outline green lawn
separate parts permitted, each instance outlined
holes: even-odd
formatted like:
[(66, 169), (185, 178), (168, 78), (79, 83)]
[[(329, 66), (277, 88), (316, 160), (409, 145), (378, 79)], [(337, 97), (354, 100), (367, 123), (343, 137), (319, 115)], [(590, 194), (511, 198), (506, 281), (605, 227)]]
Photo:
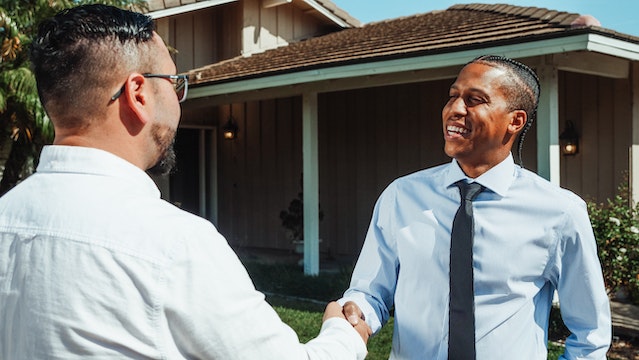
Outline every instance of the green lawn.
[[(283, 320), (296, 331), (301, 342), (306, 342), (318, 335), (320, 329), (324, 308), (327, 302), (337, 299), (348, 286), (352, 269), (344, 269), (336, 273), (327, 274), (323, 273), (316, 277), (308, 277), (303, 274), (300, 267), (293, 265), (267, 265), (249, 261), (244, 261), (245, 265), (257, 289), (267, 294), (267, 300), (275, 309)], [(370, 338), (368, 345), (368, 360), (388, 360), (392, 341), (393, 323), (392, 318), (379, 333)], [(563, 347), (549, 344), (548, 360), (556, 360), (563, 352)], [(551, 317), (551, 330), (561, 331), (562, 322), (555, 312)]]

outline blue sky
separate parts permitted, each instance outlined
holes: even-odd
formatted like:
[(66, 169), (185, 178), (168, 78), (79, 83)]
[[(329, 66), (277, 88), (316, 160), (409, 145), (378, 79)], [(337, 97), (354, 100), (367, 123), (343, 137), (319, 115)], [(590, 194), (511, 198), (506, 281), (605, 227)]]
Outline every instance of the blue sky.
[(492, 1), (476, 0), (472, 1), (426, 0), (331, 0), (338, 6), (363, 23), (372, 22), (404, 16), (428, 12), (434, 10), (443, 10), (454, 4), (471, 3), (505, 3), (522, 6), (532, 6), (593, 16), (599, 20), (603, 27), (639, 37), (639, 0), (512, 0)]

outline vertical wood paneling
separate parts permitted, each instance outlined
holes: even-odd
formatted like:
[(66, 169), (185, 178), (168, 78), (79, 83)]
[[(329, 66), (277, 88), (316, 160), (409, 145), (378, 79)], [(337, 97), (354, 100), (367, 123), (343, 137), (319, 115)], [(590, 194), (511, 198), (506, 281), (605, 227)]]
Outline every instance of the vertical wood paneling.
[(217, 26), (217, 32), (214, 40), (217, 45), (217, 52), (218, 56), (214, 62), (220, 61), (232, 58), (241, 54), (242, 48), (242, 22), (241, 7), (239, 3), (232, 3), (218, 8), (215, 19)]
[(260, 7), (260, 20), (259, 41), (259, 45), (260, 49), (269, 49), (274, 48), (278, 46), (278, 33), (277, 29), (278, 11), (278, 7), (274, 7), (266, 8)]
[[(598, 168), (600, 164), (598, 154), (600, 150), (600, 145), (604, 147), (605, 143), (600, 143), (598, 135), (598, 125), (596, 109), (597, 99), (597, 82), (595, 77), (583, 75), (580, 88), (576, 88), (573, 94), (581, 98), (581, 129), (579, 130), (581, 134), (582, 145), (580, 150), (583, 154), (583, 162), (594, 169)], [(597, 172), (590, 172), (588, 177), (581, 175), (583, 179), (583, 187), (580, 193), (587, 198), (597, 198), (599, 177)]]
[(420, 114), (421, 108), (420, 104), (424, 103), (420, 89), (420, 83), (406, 85), (405, 90), (401, 88), (397, 87), (395, 93), (397, 97), (395, 100), (396, 106), (395, 112), (396, 120), (395, 132), (393, 141), (396, 145), (397, 149), (397, 156), (395, 160), (397, 168), (393, 173), (400, 174), (408, 174), (423, 166), (420, 148), (420, 140), (423, 136), (424, 128), (427, 121), (436, 121), (436, 119), (427, 119)]
[(281, 221), (279, 217), (280, 212), (287, 209), (290, 203), (301, 191), (301, 165), (300, 154), (297, 153), (297, 149), (292, 148), (292, 139), (296, 139), (301, 137), (301, 133), (295, 133), (293, 125), (293, 121), (301, 121), (299, 117), (294, 116), (293, 99), (288, 98), (284, 99), (277, 99), (275, 108), (276, 114), (274, 119), (276, 140), (275, 145), (275, 157), (276, 163), (274, 171), (271, 172), (275, 182), (269, 192), (275, 195), (273, 202), (274, 210), (273, 215), (275, 219), (275, 237), (277, 238), (278, 248), (283, 249), (287, 249), (292, 247), (290, 241), (289, 235), (286, 230), (281, 225)]
[(597, 77), (597, 87), (598, 95), (595, 104), (596, 108), (594, 110), (597, 117), (599, 146), (598, 149), (598, 176), (599, 186), (597, 190), (597, 198), (604, 199), (613, 195), (608, 192), (606, 188), (600, 185), (614, 183), (614, 161), (614, 123), (612, 106), (613, 104), (613, 79)]
[(289, 41), (294, 41), (293, 20), (294, 8), (291, 6), (281, 6), (277, 8), (277, 23), (278, 45), (285, 45)]
[[(628, 181), (628, 174), (630, 158), (629, 152), (632, 142), (632, 105), (630, 83), (628, 80), (618, 79), (614, 81), (614, 92), (612, 108), (612, 121), (614, 128), (614, 185), (620, 184), (624, 181)], [(611, 193), (605, 197), (612, 197), (616, 193)], [(616, 188), (608, 190), (616, 190)]]
[[(560, 100), (559, 105), (559, 134), (564, 130), (568, 121), (572, 121), (583, 139), (583, 122), (582, 118), (581, 95), (574, 91), (581, 88), (580, 84), (582, 79), (577, 74), (565, 72), (559, 72), (559, 92)], [(584, 152), (580, 151), (579, 153), (573, 156), (562, 156), (560, 160), (561, 162), (561, 170), (560, 174), (561, 178), (561, 186), (574, 191), (580, 190), (584, 185), (582, 171)], [(569, 84), (574, 84), (574, 86), (569, 86)], [(583, 148), (583, 140), (581, 145)]]
[[(268, 245), (277, 248), (287, 248), (283, 238), (278, 236), (279, 220), (278, 215), (283, 206), (279, 203), (276, 189), (280, 185), (278, 179), (281, 174), (277, 174), (274, 170), (278, 167), (278, 155), (277, 150), (278, 132), (278, 125), (275, 100), (261, 101), (260, 116), (261, 142), (260, 161), (260, 178), (262, 178), (263, 184), (257, 183), (257, 197), (260, 201), (260, 207), (263, 218), (262, 222), (263, 227), (255, 230), (268, 234)], [(262, 191), (258, 190), (261, 184), (265, 189)]]
[(613, 79), (574, 73), (560, 72), (560, 131), (564, 130), (567, 120), (573, 121), (580, 136), (580, 150), (576, 156), (562, 156), (561, 162), (562, 185), (580, 195), (586, 200), (604, 202), (615, 195), (617, 187), (624, 179), (624, 175), (628, 168), (629, 158), (628, 152), (631, 142), (631, 101), (628, 81), (623, 79)]
[(440, 81), (432, 83), (382, 87), (324, 94), (320, 97), (320, 182), (322, 206), (325, 210), (324, 242), (328, 242), (335, 255), (353, 257), (359, 252), (368, 228), (374, 204), (383, 189), (395, 178), (427, 167), (449, 161), (443, 152), (443, 143), (441, 125), (441, 109), (450, 81)]
[(174, 34), (175, 44), (172, 46), (178, 51), (175, 55), (175, 61), (178, 71), (181, 72), (187, 71), (193, 68), (194, 61), (193, 57), (195, 45), (194, 44), (194, 29), (193, 16), (189, 14), (176, 16), (174, 20)]
[(232, 3), (208, 9), (179, 15), (167, 20), (158, 19), (158, 26), (167, 34), (163, 36), (166, 42), (178, 52), (173, 55), (179, 72), (183, 72), (240, 55), (240, 45), (239, 4)]
[[(315, 17), (310, 15), (292, 4), (266, 8), (262, 7), (260, 1), (244, 1), (241, 6), (238, 6), (241, 16), (239, 32), (241, 33), (241, 52), (246, 55), (260, 52), (280, 46), (329, 32), (331, 28), (321, 22)], [(338, 26), (333, 28), (338, 31)], [(234, 32), (227, 32), (228, 35)]]
[(193, 50), (193, 60), (191, 69), (204, 66), (213, 63), (217, 60), (216, 43), (218, 40), (215, 35), (217, 33), (215, 29), (215, 11), (208, 11), (206, 12), (196, 13), (197, 15), (193, 17), (193, 41), (194, 45)]

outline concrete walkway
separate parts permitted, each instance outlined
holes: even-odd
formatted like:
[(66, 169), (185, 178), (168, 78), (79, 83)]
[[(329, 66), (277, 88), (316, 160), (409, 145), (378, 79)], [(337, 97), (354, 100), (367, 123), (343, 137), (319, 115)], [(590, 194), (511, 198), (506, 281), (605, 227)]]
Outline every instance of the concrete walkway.
[(613, 330), (614, 335), (622, 335), (633, 338), (639, 337), (639, 306), (630, 304), (611, 301), (611, 305)]

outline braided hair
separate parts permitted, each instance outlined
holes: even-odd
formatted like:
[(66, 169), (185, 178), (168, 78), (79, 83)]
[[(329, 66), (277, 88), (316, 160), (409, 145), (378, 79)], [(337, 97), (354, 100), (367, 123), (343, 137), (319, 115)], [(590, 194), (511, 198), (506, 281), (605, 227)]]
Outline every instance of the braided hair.
[(523, 142), (526, 134), (536, 118), (540, 91), (540, 84), (538, 76), (530, 67), (512, 59), (497, 55), (483, 55), (474, 59), (467, 64), (477, 63), (500, 68), (506, 71), (511, 75), (508, 79), (504, 81), (504, 89), (510, 102), (510, 107), (509, 111), (518, 110), (524, 110), (527, 114), (527, 121), (519, 136), (517, 146), (517, 154), (520, 166), (523, 167), (522, 154)]

